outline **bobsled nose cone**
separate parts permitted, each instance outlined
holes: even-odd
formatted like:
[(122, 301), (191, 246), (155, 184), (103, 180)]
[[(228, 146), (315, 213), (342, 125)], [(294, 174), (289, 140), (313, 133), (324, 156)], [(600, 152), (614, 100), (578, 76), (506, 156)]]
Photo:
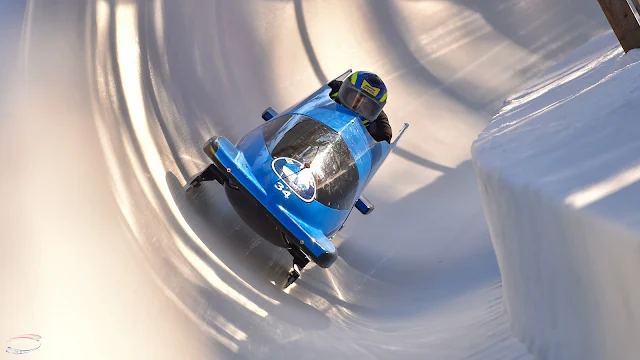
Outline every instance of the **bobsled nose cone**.
[(327, 268), (331, 266), (337, 259), (338, 257), (337, 250), (332, 251), (334, 252), (326, 252), (319, 256), (316, 262), (317, 265), (323, 268)]

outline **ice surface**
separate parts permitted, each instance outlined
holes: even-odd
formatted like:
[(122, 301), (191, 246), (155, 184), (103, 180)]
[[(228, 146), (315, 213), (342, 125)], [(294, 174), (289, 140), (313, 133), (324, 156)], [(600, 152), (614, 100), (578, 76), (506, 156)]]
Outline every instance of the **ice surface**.
[[(597, 4), (575, 0), (391, 1), (118, 0), (33, 0), (2, 2), (2, 76), (0, 136), (1, 261), (0, 340), (31, 332), (43, 336), (43, 346), (28, 356), (33, 359), (287, 359), (345, 358), (354, 359), (511, 359), (527, 357), (524, 347), (511, 337), (502, 303), (501, 279), (485, 222), (470, 159), (470, 145), (504, 101), (524, 83), (608, 26)], [(395, 133), (405, 121), (412, 125), (365, 194), (377, 207), (369, 217), (355, 213), (336, 241), (341, 257), (330, 270), (308, 267), (297, 284), (285, 293), (272, 284), (284, 276), (290, 264), (289, 254), (259, 240), (230, 209), (219, 186), (206, 183), (192, 195), (185, 195), (183, 185), (207, 163), (201, 147), (210, 136), (223, 135), (234, 141), (262, 121), (259, 116), (268, 105), (281, 111), (347, 68), (374, 70), (382, 76), (390, 89), (388, 111)]]
[(514, 331), (529, 347), (533, 353), (543, 359), (635, 359), (640, 349), (640, 288), (638, 284), (640, 231), (640, 134), (638, 94), (640, 90), (640, 65), (637, 61), (637, 52), (623, 53), (614, 35), (610, 33), (591, 42), (580, 49), (570, 58), (579, 60), (558, 64), (555, 75), (526, 91), (501, 111), (473, 145), (473, 161), (480, 180), (482, 197), (503, 279), (505, 303), (513, 322)]

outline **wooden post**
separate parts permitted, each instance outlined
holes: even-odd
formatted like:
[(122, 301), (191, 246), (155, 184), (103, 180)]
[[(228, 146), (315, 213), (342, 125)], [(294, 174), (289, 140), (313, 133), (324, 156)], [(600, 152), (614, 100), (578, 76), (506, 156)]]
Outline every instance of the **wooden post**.
[(631, 1), (633, 4), (636, 10), (636, 12), (640, 14), (640, 0), (631, 0)]
[[(640, 48), (640, 25), (636, 19), (630, 6), (627, 0), (598, 0), (599, 3), (605, 15), (625, 52), (627, 52), (632, 49)], [(637, 8), (640, 0), (632, 0)]]

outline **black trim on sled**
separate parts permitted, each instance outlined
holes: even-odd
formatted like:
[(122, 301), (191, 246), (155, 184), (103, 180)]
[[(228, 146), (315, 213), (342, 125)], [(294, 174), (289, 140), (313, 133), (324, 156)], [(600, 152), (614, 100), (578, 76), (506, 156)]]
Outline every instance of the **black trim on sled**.
[(337, 252), (326, 252), (317, 257), (312, 253), (299, 245), (299, 240), (294, 237), (288, 229), (284, 226), (248, 191), (241, 185), (237, 181), (231, 174), (226, 176), (230, 179), (225, 186), (225, 191), (229, 201), (244, 223), (263, 238), (273, 244), (280, 247), (290, 249), (294, 248), (298, 249), (311, 259), (319, 266), (323, 268), (327, 268), (333, 264), (338, 258)]

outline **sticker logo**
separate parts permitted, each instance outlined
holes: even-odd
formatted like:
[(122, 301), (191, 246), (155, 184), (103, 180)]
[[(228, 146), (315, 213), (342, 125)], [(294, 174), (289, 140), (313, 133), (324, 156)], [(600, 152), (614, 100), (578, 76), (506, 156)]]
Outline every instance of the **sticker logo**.
[[(294, 159), (284, 157), (280, 157), (273, 160), (272, 165), (272, 169), (289, 189), (302, 200), (306, 202), (311, 202), (315, 199), (317, 186), (312, 170), (308, 168), (302, 163)], [(287, 199), (288, 197), (279, 181), (276, 186), (276, 188), (284, 192)]]
[(364, 79), (361, 88), (367, 92), (375, 97), (378, 95), (381, 89), (373, 86), (370, 84), (365, 80)]

